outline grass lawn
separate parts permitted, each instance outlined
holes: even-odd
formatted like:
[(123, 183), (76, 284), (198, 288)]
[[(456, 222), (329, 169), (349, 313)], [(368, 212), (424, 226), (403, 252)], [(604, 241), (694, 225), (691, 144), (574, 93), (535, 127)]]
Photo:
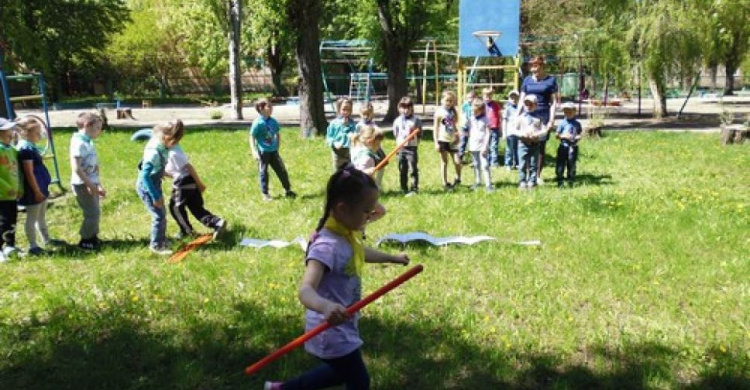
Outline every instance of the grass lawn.
[[(407, 198), (399, 195), (396, 164), (387, 167), (382, 201), (389, 215), (367, 229), (370, 243), (390, 232), (426, 231), (434, 236), (491, 234), (500, 240), (471, 246), (386, 245), (388, 251), (405, 250), (426, 271), (364, 310), (361, 325), (365, 356), (375, 389), (626, 388), (750, 388), (749, 262), (750, 154), (746, 146), (721, 147), (717, 134), (609, 132), (601, 139), (582, 142), (578, 187), (558, 190), (552, 183), (531, 192), (518, 191), (516, 174), (493, 169), (497, 192), (442, 191), (438, 171), (438, 157), (429, 140), (420, 147), (421, 194)], [(98, 255), (64, 248), (47, 257), (22, 259), (0, 265), (0, 389), (118, 388), (129, 389), (186, 389), (261, 388), (264, 380), (289, 378), (314, 366), (317, 361), (299, 349), (249, 378), (241, 370), (302, 333), (304, 312), (295, 295), (304, 264), (299, 247), (252, 249), (237, 246), (241, 237), (290, 239), (310, 234), (322, 212), (324, 189), (331, 162), (322, 140), (302, 141), (293, 129), (284, 130), (282, 153), (299, 199), (283, 200), (279, 183), (272, 173), (273, 202), (261, 202), (255, 165), (247, 148), (247, 129), (239, 130), (189, 130), (182, 144), (207, 185), (206, 207), (231, 221), (229, 235), (192, 253), (182, 264), (170, 265), (147, 250), (150, 217), (134, 191), (137, 164), (144, 144), (129, 141), (130, 132), (106, 132), (97, 142), (104, 185), (110, 193), (103, 202), (102, 237), (107, 243)], [(52, 235), (75, 244), (81, 215), (73, 196), (56, 200), (47, 215)], [(406, 270), (402, 267), (371, 265), (365, 271), (364, 290), (368, 293)], [(66, 157), (70, 132), (58, 132), (56, 140), (66, 188), (70, 170)], [(542, 247), (523, 247), (512, 242), (541, 239)], [(20, 247), (26, 247), (21, 213), (17, 235)], [(548, 164), (544, 177), (552, 179), (555, 167)], [(552, 165), (556, 141), (547, 150)], [(383, 144), (386, 151), (396, 145), (391, 138)], [(170, 219), (168, 233), (173, 236), (177, 227)], [(463, 184), (470, 184), (471, 172), (467, 169)]]

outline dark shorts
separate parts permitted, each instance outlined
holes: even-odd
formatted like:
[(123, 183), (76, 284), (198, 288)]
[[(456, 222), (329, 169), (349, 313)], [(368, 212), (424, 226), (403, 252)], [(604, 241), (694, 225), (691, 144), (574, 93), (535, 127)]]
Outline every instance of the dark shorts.
[(439, 151), (441, 152), (456, 153), (458, 152), (458, 148), (455, 144), (443, 141), (438, 141)]

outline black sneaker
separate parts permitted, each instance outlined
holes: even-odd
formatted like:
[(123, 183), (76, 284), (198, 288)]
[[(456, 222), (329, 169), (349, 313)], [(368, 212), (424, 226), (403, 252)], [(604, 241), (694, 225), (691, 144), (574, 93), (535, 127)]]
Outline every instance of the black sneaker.
[(297, 197), (297, 194), (294, 192), (290, 190), (287, 190), (285, 196), (288, 198), (293, 199)]
[(88, 251), (94, 251), (96, 250), (96, 246), (94, 241), (92, 240), (94, 239), (81, 239), (78, 244), (77, 246), (81, 249)]

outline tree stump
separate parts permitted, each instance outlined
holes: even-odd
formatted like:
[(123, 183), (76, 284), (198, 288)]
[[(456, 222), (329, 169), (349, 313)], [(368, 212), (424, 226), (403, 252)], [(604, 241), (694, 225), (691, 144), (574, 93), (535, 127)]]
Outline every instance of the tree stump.
[(135, 119), (132, 114), (132, 109), (130, 108), (120, 108), (116, 110), (117, 118), (118, 119)]
[(742, 144), (744, 140), (750, 137), (750, 133), (745, 126), (740, 124), (734, 125), (722, 125), (721, 135), (721, 139), (722, 145), (737, 144)]
[(601, 127), (599, 126), (588, 126), (584, 128), (584, 135), (588, 137), (592, 137), (599, 138), (601, 137)]

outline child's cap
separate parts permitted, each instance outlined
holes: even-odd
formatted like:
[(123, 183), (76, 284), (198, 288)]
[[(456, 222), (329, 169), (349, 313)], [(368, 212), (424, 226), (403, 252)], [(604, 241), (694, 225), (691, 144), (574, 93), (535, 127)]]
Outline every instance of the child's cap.
[(571, 102), (567, 102), (563, 104), (562, 105), (562, 110), (570, 110), (575, 111), (576, 109), (575, 104)]
[(526, 94), (523, 100), (525, 102), (530, 102), (536, 104), (537, 104), (537, 96), (533, 94)]
[(0, 130), (4, 131), (5, 130), (10, 130), (16, 127), (17, 124), (14, 122), (4, 118), (0, 118)]
[(513, 98), (511, 97), (515, 96), (517, 97), (520, 96), (518, 91), (516, 90), (511, 90), (508, 95), (509, 98)]

